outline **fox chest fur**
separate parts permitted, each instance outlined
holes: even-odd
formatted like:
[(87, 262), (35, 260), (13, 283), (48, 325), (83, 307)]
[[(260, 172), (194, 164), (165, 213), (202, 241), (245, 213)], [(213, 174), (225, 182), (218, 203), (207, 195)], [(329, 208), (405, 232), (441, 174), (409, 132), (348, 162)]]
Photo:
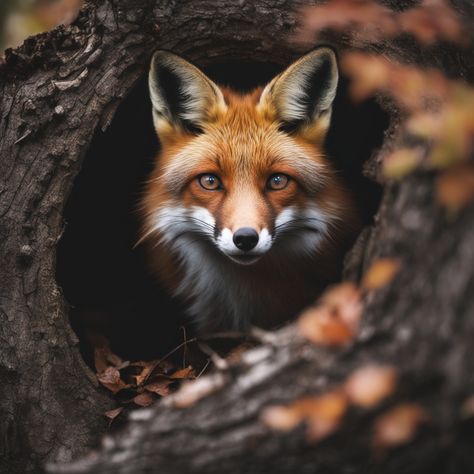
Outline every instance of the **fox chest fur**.
[(358, 214), (349, 192), (324, 155), (323, 144), (329, 124), (338, 78), (335, 55), (329, 48), (319, 48), (302, 57), (264, 87), (244, 96), (219, 87), (193, 65), (172, 53), (158, 51), (153, 57), (149, 78), (155, 128), (161, 143), (161, 148), (142, 200), (143, 232), (141, 240), (148, 245), (151, 268), (173, 295), (184, 303), (190, 316), (202, 332), (225, 330), (244, 330), (251, 324), (271, 327), (288, 319), (314, 300), (325, 286), (337, 278), (343, 255), (359, 226)]

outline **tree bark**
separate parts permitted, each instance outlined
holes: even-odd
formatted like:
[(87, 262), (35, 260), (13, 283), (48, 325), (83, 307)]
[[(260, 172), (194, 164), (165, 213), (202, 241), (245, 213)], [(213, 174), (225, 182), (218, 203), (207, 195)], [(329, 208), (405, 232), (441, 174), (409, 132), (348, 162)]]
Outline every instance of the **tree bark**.
[[(276, 333), (273, 340), (247, 354), (240, 364), (202, 380), (213, 387), (210, 394), (189, 408), (178, 408), (173, 396), (149, 410), (137, 412), (121, 434), (107, 439), (95, 454), (70, 464), (63, 464), (87, 454), (107, 429), (102, 413), (112, 405), (79, 355), (77, 338), (70, 328), (65, 302), (55, 281), (55, 249), (63, 229), (62, 211), (94, 132), (108, 127), (120, 102), (146, 72), (149, 57), (156, 48), (172, 49), (205, 66), (217, 58), (279, 62), (283, 65), (302, 51), (289, 38), (296, 24), (296, 10), (306, 2), (298, 0), (213, 1), (91, 0), (74, 24), (27, 40), (21, 48), (8, 52), (0, 77), (0, 262), (0, 472), (16, 473), (37, 472), (48, 461), (49, 472), (92, 473), (343, 472), (474, 472), (472, 421), (461, 418), (460, 405), (474, 390), (474, 362), (469, 352), (474, 335), (474, 251), (474, 210), (470, 207), (452, 219), (433, 199), (435, 175), (421, 171), (400, 182), (387, 184), (374, 227), (365, 231), (350, 262), (356, 276), (378, 256), (400, 257), (404, 263), (392, 284), (366, 298), (362, 327), (357, 340), (345, 350), (323, 350), (303, 340), (293, 326)], [(376, 413), (353, 410), (335, 435), (316, 445), (306, 442), (303, 428), (281, 435), (262, 424), (261, 411), (269, 405), (285, 403), (306, 395), (325, 392), (341, 383), (349, 373), (368, 362), (392, 364), (401, 374), (399, 388), (388, 404), (404, 401), (421, 403), (431, 418), (414, 442), (381, 459), (372, 456), (371, 431)], [(474, 79), (472, 52), (452, 54), (452, 48), (439, 48), (422, 55), (413, 42), (383, 44), (385, 54), (440, 66), (453, 75)], [(459, 1), (458, 6), (471, 19), (473, 8)], [(372, 161), (375, 170), (384, 150)], [(395, 119), (388, 137), (397, 129)]]

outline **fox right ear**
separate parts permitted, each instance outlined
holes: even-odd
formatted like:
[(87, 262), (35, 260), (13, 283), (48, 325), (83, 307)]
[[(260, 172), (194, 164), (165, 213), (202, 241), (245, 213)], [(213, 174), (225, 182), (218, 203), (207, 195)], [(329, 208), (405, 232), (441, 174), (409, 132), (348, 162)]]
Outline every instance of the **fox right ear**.
[(165, 138), (166, 134), (176, 129), (195, 131), (200, 130), (205, 122), (211, 120), (218, 110), (226, 108), (224, 97), (218, 86), (196, 67), (182, 58), (170, 52), (159, 50), (153, 56), (149, 73), (149, 86), (153, 110), (153, 119), (156, 131), (161, 138)]
[(280, 123), (282, 128), (288, 131), (298, 131), (308, 136), (309, 140), (321, 140), (325, 135), (329, 126), (333, 101), (335, 97), (338, 81), (338, 70), (336, 56), (333, 50), (328, 47), (319, 47), (308, 53), (292, 64), (285, 70), (277, 76), (264, 88), (259, 101), (259, 107), (263, 110), (269, 110), (273, 112), (274, 116)]

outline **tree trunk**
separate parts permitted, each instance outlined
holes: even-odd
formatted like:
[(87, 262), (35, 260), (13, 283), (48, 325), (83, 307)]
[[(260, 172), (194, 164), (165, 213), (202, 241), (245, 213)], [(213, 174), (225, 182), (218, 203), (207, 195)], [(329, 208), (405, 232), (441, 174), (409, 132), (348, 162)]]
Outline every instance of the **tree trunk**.
[[(307, 2), (297, 0), (213, 1), (91, 0), (72, 26), (28, 39), (21, 48), (9, 52), (1, 69), (0, 92), (0, 262), (0, 473), (38, 472), (45, 463), (50, 463), (49, 472), (93, 473), (348, 472), (452, 472), (456, 474), (474, 472), (473, 423), (461, 417), (461, 405), (474, 391), (474, 359), (469, 355), (474, 334), (474, 208), (469, 208), (452, 218), (433, 199), (435, 174), (419, 171), (401, 182), (387, 184), (374, 227), (364, 231), (349, 262), (356, 278), (379, 255), (400, 258), (404, 264), (390, 286), (366, 297), (362, 326), (356, 343), (342, 350), (323, 350), (300, 338), (295, 327), (283, 329), (268, 342), (244, 356), (243, 362), (201, 380), (210, 387), (208, 395), (188, 408), (179, 408), (179, 399), (170, 397), (151, 409), (136, 412), (123, 433), (108, 439), (92, 456), (64, 465), (87, 454), (108, 428), (102, 414), (112, 403), (99, 388), (93, 373), (83, 362), (74, 332), (70, 329), (66, 305), (55, 280), (56, 246), (63, 230), (62, 212), (95, 131), (108, 127), (120, 102), (146, 72), (149, 56), (158, 47), (181, 53), (203, 66), (219, 59), (270, 61), (283, 65), (302, 51), (289, 38), (295, 26), (297, 9)], [(385, 407), (404, 401), (421, 404), (430, 417), (416, 441), (383, 457), (374, 457), (371, 445), (372, 428), (377, 412), (352, 410), (336, 434), (319, 444), (307, 443), (303, 427), (285, 434), (273, 431), (260, 420), (263, 408), (331, 390), (366, 362), (392, 364), (400, 374), (399, 388)], [(453, 75), (474, 79), (473, 58), (444, 46), (422, 55), (413, 42), (383, 44), (385, 54), (438, 65)], [(473, 7), (459, 3), (458, 7), (473, 19)], [(387, 137), (397, 131), (395, 118)], [(375, 170), (382, 153), (372, 160)]]

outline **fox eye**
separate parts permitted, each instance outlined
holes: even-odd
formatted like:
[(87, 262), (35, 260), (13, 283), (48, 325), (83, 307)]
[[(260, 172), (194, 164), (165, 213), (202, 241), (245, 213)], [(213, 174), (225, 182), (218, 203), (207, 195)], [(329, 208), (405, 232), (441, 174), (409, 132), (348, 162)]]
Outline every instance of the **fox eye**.
[(277, 173), (270, 176), (266, 184), (267, 189), (272, 190), (281, 190), (286, 188), (291, 178), (288, 176), (284, 174), (280, 173)]
[(203, 174), (199, 176), (198, 175), (197, 179), (202, 188), (203, 188), (207, 190), (218, 190), (222, 189), (222, 184), (219, 178), (214, 174)]

